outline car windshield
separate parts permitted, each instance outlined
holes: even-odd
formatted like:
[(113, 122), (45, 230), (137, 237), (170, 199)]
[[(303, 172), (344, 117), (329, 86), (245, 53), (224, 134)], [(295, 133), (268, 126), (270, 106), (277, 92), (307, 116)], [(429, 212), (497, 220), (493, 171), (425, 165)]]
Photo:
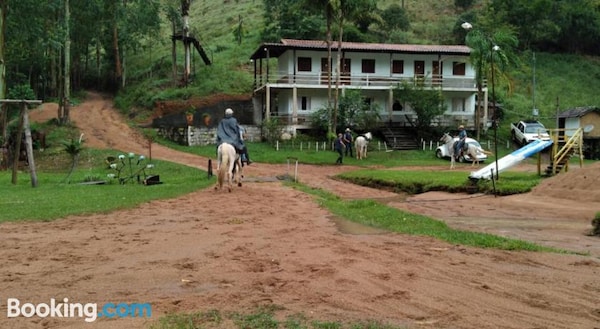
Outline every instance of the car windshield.
[(547, 133), (547, 132), (544, 126), (539, 124), (528, 124), (525, 129), (525, 133), (530, 133), (537, 134), (538, 132), (541, 133)]

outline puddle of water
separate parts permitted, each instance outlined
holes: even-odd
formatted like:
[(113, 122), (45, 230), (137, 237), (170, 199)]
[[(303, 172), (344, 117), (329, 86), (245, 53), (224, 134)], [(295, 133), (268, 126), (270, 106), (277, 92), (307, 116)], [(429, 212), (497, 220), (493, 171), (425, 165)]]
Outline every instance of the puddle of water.
[(362, 224), (354, 222), (337, 217), (329, 217), (335, 224), (338, 230), (343, 233), (348, 234), (360, 235), (383, 234), (388, 233), (388, 231), (381, 229)]

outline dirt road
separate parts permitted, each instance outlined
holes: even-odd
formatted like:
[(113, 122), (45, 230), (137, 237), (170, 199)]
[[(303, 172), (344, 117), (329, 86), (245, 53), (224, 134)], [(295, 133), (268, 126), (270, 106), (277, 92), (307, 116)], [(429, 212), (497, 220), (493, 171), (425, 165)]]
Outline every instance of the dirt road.
[[(590, 256), (488, 250), (454, 245), (432, 239), (349, 227), (319, 207), (309, 196), (267, 179), (286, 173), (286, 166), (256, 163), (247, 168), (248, 183), (230, 194), (200, 191), (175, 199), (149, 202), (135, 209), (88, 216), (73, 216), (52, 222), (0, 224), (0, 245), (2, 292), (0, 303), (0, 327), (49, 328), (118, 328), (146, 327), (165, 313), (217, 310), (242, 312), (255, 310), (258, 305), (280, 305), (279, 317), (300, 313), (312, 319), (338, 321), (375, 319), (412, 328), (600, 328), (600, 238), (585, 236), (598, 204), (598, 174), (600, 168), (574, 168), (563, 176), (547, 180), (532, 193), (502, 198), (431, 193), (410, 197), (331, 180), (329, 176), (352, 167), (300, 165), (300, 182), (322, 188), (346, 198), (373, 198), (393, 206), (441, 219), (453, 226), (518, 238), (576, 251), (589, 251)], [(8, 296), (25, 302), (46, 303), (53, 298), (85, 303), (127, 302), (152, 303), (151, 319), (100, 319), (88, 325), (82, 318), (6, 318)], [(72, 110), (72, 119), (85, 135), (87, 146), (106, 147), (144, 154), (147, 146), (114, 111), (110, 100), (91, 93), (89, 99)], [(206, 159), (154, 145), (151, 156), (201, 168), (207, 163)], [(45, 111), (39, 111), (35, 119), (42, 121)], [(220, 327), (233, 327), (233, 323), (226, 321)]]

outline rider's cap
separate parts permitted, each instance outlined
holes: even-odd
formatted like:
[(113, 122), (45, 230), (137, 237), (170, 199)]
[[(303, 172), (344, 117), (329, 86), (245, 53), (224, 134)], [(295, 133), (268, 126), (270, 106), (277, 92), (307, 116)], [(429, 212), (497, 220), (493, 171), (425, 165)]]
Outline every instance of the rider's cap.
[(346, 128), (345, 132), (346, 130), (346, 132), (350, 132), (350, 128)]
[(464, 127), (465, 126), (461, 125), (457, 128), (460, 129), (464, 129)]
[(225, 111), (225, 115), (228, 116), (232, 116), (234, 112), (233, 111), (231, 108), (227, 108)]

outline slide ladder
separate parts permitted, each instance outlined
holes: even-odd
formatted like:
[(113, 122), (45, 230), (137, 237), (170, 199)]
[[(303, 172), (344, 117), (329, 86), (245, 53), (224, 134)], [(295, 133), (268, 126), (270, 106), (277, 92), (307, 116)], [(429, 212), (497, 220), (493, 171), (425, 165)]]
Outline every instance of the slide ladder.
[[(567, 171), (570, 158), (577, 154), (579, 157), (580, 167), (584, 166), (583, 165), (583, 130), (579, 128), (569, 136), (565, 136), (564, 132), (561, 137), (561, 132), (557, 130), (557, 132), (552, 134), (555, 141), (552, 152), (553, 155), (551, 164), (546, 168), (546, 174), (551, 176), (557, 174), (563, 170)], [(558, 148), (559, 144), (563, 145), (559, 150)], [(570, 137), (565, 140), (564, 137)]]

